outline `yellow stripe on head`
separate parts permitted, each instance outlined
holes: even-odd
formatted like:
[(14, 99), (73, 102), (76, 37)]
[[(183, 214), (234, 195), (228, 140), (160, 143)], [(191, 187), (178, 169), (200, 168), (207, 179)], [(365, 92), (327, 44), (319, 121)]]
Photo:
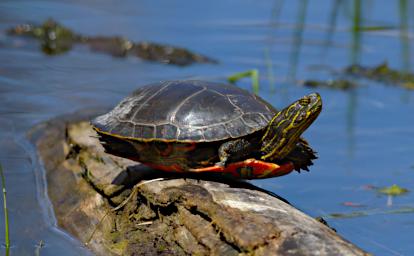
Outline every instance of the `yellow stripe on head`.
[(263, 155), (262, 155), (261, 159), (279, 160), (286, 156), (294, 147), (302, 134), (318, 116), (322, 108), (322, 102), (319, 94), (313, 93), (296, 101), (275, 115), (275, 116), (270, 122), (261, 140), (262, 144), (261, 151)]

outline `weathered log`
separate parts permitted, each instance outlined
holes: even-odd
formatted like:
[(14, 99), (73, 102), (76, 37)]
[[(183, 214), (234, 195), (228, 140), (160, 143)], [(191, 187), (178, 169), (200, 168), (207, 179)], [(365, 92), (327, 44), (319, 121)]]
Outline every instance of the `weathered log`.
[(106, 154), (97, 139), (87, 120), (92, 116), (98, 115), (96, 111), (83, 112), (59, 118), (37, 126), (28, 134), (35, 145), (45, 168), (49, 195), (60, 227), (84, 243), (98, 255), (295, 255), (368, 255), (340, 237), (331, 229), (274, 196), (243, 181), (227, 180), (220, 176), (178, 176), (149, 169), (135, 162)]

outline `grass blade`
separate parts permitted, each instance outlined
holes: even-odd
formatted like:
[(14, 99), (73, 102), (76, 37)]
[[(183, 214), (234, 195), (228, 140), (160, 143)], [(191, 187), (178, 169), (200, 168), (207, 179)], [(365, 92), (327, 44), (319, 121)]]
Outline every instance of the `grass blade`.
[(243, 72), (237, 73), (232, 75), (227, 78), (228, 82), (234, 84), (239, 80), (246, 77), (250, 77), (252, 81), (252, 88), (254, 93), (257, 94), (259, 91), (259, 73), (257, 69), (254, 69)]
[(8, 213), (6, 196), (7, 192), (6, 191), (5, 179), (2, 166), (0, 163), (0, 172), (2, 184), (3, 198), (4, 215), (5, 227), (5, 242), (6, 256), (10, 255), (9, 254), (10, 247), (9, 232), (9, 226)]

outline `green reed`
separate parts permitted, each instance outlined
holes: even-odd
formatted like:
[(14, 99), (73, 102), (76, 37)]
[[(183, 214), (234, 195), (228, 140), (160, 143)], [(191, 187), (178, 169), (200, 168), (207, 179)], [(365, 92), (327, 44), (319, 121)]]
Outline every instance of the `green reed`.
[(252, 89), (255, 94), (257, 94), (259, 91), (259, 73), (257, 69), (254, 69), (250, 70), (243, 72), (236, 73), (232, 75), (227, 78), (228, 82), (234, 84), (239, 80), (246, 77), (250, 77), (252, 82)]
[(8, 213), (6, 196), (7, 192), (6, 191), (5, 177), (4, 176), (2, 165), (0, 163), (0, 172), (2, 184), (3, 198), (4, 217), (5, 225), (5, 242), (6, 256), (10, 255), (9, 254), (10, 248), (9, 229), (9, 224)]

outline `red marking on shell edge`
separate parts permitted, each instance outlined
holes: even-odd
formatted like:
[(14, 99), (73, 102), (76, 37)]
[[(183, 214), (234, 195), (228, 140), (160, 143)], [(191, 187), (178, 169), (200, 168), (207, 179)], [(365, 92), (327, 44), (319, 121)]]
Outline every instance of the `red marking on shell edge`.
[(177, 152), (178, 151), (182, 151), (186, 152), (194, 150), (196, 147), (196, 142), (190, 142), (192, 143), (188, 143), (188, 145), (183, 147), (176, 147)]

